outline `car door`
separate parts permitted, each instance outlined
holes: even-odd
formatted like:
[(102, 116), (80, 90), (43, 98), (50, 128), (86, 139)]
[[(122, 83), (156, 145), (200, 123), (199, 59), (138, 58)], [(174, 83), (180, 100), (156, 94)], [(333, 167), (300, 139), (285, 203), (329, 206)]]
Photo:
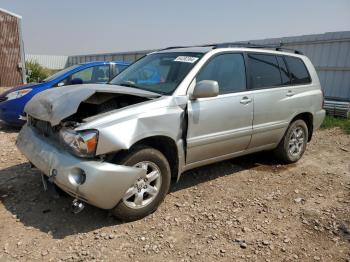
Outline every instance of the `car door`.
[(188, 121), (187, 146), (187, 154), (186, 163), (190, 164), (207, 160), (231, 155), (231, 154), (244, 151), (248, 147), (251, 137), (252, 132), (253, 110), (253, 101), (251, 96), (246, 89), (246, 73), (243, 53), (223, 53), (215, 56), (208, 61), (200, 71), (194, 81), (198, 82), (202, 80), (213, 80), (218, 82), (219, 86), (219, 94), (217, 97), (205, 98), (201, 98), (194, 100), (189, 100), (188, 105)]
[(288, 71), (286, 65), (282, 56), (277, 56), (273, 54), (259, 53), (248, 53), (247, 58), (249, 66), (250, 85), (249, 87), (252, 91), (254, 102), (254, 110), (253, 133), (251, 142), (249, 148), (273, 148), (279, 143), (292, 117), (298, 108), (297, 104), (299, 89), (292, 86)]

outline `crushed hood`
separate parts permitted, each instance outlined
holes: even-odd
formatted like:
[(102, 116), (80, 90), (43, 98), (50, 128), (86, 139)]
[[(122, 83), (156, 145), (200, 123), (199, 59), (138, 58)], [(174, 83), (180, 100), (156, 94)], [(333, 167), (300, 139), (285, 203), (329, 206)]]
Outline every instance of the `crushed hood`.
[(29, 115), (37, 119), (50, 122), (52, 126), (58, 125), (62, 120), (76, 113), (80, 104), (97, 93), (120, 94), (132, 95), (141, 97), (154, 98), (162, 96), (159, 94), (139, 89), (115, 85), (99, 84), (88, 84), (86, 85), (82, 85), (66, 86), (57, 88), (53, 88), (40, 93), (33, 97), (26, 105), (24, 111)]

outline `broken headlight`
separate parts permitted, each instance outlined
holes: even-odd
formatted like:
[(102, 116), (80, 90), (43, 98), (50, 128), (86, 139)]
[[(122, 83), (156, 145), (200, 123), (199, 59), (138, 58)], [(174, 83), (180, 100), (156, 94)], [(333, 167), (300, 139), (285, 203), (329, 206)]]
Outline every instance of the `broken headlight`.
[(69, 147), (72, 152), (76, 155), (80, 157), (93, 157), (95, 154), (97, 145), (98, 135), (98, 131), (96, 130), (78, 131), (71, 130), (73, 129), (62, 128), (60, 131), (60, 141), (64, 144)]

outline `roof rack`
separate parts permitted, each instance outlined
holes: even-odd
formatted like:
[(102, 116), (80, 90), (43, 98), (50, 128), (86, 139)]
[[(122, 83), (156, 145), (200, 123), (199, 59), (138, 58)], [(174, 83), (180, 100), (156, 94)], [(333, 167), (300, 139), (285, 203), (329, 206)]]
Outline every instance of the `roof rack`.
[(253, 48), (270, 49), (278, 51), (288, 51), (297, 54), (303, 55), (304, 54), (300, 51), (293, 49), (283, 47), (283, 42), (278, 45), (264, 45), (256, 44), (249, 42), (231, 42), (233, 43), (227, 42), (229, 43), (222, 43), (210, 44), (202, 45), (182, 46), (176, 46), (168, 47), (160, 50), (158, 51), (173, 49), (179, 48), (200, 47), (212, 47), (213, 49), (222, 48), (232, 48), (234, 47)]
[(300, 51), (293, 49), (283, 47), (283, 44), (281, 43), (278, 45), (264, 45), (256, 44), (249, 42), (234, 42), (230, 43), (222, 43), (214, 45), (214, 49), (219, 48), (239, 47), (249, 48), (253, 48), (272, 49), (278, 51), (286, 51), (293, 52), (293, 53), (302, 55), (304, 54)]
[(188, 48), (195, 47), (213, 47), (216, 45), (214, 44), (210, 45), (199, 45), (183, 46), (172, 46), (160, 49), (157, 51), (160, 51), (172, 49)]
[(171, 46), (169, 47), (168, 47), (160, 49), (160, 51), (165, 50), (173, 49), (182, 48), (186, 48), (191, 46)]

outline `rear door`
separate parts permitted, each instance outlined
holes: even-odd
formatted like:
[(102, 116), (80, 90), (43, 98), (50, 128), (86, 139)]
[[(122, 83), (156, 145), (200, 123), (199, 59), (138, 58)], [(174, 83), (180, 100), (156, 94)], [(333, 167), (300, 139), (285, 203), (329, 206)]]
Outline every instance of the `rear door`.
[(227, 53), (217, 55), (210, 59), (203, 67), (194, 81), (209, 80), (217, 81), (219, 85), (219, 94), (217, 97), (196, 99), (188, 101), (188, 123), (187, 146), (187, 157), (186, 162), (189, 164), (224, 156), (243, 151), (248, 147), (251, 138), (253, 114), (253, 100), (246, 88), (246, 73), (243, 53)]
[(300, 99), (299, 95), (306, 86), (296, 85), (296, 81), (292, 82), (288, 68), (285, 62), (284, 56), (277, 56), (273, 54), (257, 53), (248, 53), (247, 56), (249, 67), (250, 83), (249, 87), (252, 91), (254, 102), (254, 115), (252, 140), (249, 147), (256, 148), (274, 147), (281, 139), (291, 119), (299, 109), (299, 103)]

